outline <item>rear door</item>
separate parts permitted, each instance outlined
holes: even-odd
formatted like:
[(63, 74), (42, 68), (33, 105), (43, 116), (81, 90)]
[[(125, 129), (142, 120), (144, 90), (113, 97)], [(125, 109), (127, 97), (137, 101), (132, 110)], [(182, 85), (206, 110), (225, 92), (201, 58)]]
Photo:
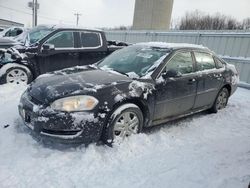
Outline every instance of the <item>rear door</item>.
[(197, 95), (194, 107), (195, 109), (204, 107), (209, 106), (213, 104), (221, 86), (223, 81), (222, 73), (224, 70), (224, 68), (221, 68), (217, 67), (213, 57), (212, 54), (211, 54), (204, 52), (194, 51), (194, 55), (196, 62), (196, 69), (198, 77), (197, 78), (198, 85), (197, 86)]
[(95, 63), (100, 60), (107, 56), (107, 46), (102, 39), (101, 33), (93, 31), (81, 31), (80, 33), (79, 31), (80, 37), (80, 42), (79, 61), (79, 65), (87, 65)]
[(50, 44), (54, 45), (55, 49), (54, 50), (44, 51), (42, 46), (41, 52), (38, 56), (38, 58), (39, 66), (41, 74), (52, 71), (59, 70), (64, 68), (76, 66), (78, 62), (79, 55), (76, 48), (75, 47), (75, 42), (74, 38), (75, 34), (74, 31), (59, 31), (53, 35), (44, 43), (42, 44)]
[(154, 120), (157, 121), (174, 116), (179, 115), (186, 113), (192, 109), (195, 101), (197, 85), (196, 78), (196, 74), (194, 71), (194, 63), (193, 58), (190, 51), (181, 51), (183, 52), (178, 52), (167, 63), (161, 74), (163, 74), (169, 70), (175, 70), (180, 74), (175, 77), (170, 77), (164, 80), (161, 75), (157, 80), (156, 85), (156, 94), (155, 99), (156, 103), (155, 105)]

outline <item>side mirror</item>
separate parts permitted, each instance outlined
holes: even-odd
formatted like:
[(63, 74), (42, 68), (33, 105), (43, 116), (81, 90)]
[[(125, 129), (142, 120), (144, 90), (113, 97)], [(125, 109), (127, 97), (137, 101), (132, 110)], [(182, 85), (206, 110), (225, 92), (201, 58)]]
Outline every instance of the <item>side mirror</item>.
[(180, 72), (179, 74), (176, 70), (172, 69), (169, 70), (161, 76), (165, 79), (172, 77), (179, 77), (180, 76)]
[(55, 50), (55, 46), (52, 44), (44, 44), (42, 47), (42, 51), (49, 52), (47, 51)]

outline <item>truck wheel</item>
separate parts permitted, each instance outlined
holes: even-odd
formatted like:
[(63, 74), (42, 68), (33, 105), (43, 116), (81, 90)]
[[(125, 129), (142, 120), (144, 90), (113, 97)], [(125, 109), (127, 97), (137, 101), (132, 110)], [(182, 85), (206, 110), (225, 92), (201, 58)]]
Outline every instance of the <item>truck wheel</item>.
[(25, 69), (20, 67), (13, 67), (11, 68), (6, 71), (5, 78), (5, 83), (21, 84), (22, 83), (28, 84), (29, 83), (32, 81), (32, 75), (30, 71), (29, 72)]
[(110, 119), (112, 119), (110, 121), (104, 130), (103, 137), (103, 141), (108, 145), (112, 145), (113, 142), (117, 140), (122, 140), (131, 135), (140, 133), (142, 129), (143, 125), (143, 115), (140, 109), (137, 105), (131, 103), (127, 103), (122, 105), (115, 110), (112, 114)]
[(209, 110), (213, 113), (217, 113), (218, 111), (219, 110), (220, 110), (226, 107), (227, 103), (228, 103), (229, 93), (228, 89), (224, 87), (225, 88), (222, 88), (218, 94), (214, 103), (211, 109)]

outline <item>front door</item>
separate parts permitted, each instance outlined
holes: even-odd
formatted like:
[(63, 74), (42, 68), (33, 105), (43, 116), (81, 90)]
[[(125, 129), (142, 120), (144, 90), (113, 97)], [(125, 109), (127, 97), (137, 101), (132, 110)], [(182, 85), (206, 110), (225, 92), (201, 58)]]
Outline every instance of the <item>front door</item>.
[(166, 73), (170, 70), (173, 70), (177, 72), (177, 75), (175, 77), (171, 77), (164, 79), (160, 76), (156, 82), (156, 92), (155, 97), (156, 105), (155, 103), (154, 121), (160, 121), (173, 116), (180, 115), (186, 113), (192, 109), (195, 101), (197, 85), (196, 78), (196, 74), (194, 71), (194, 65), (192, 55), (188, 50), (184, 52), (179, 52), (171, 59), (167, 62), (166, 66), (162, 72), (162, 75)]
[(41, 52), (38, 56), (38, 60), (40, 72), (41, 74), (52, 71), (59, 70), (65, 68), (72, 67), (77, 65), (79, 60), (79, 54), (76, 48), (74, 48), (74, 33), (71, 31), (60, 31), (48, 39), (44, 44), (48, 44), (53, 45), (55, 49), (52, 49), (47, 51), (43, 51), (41, 48)]

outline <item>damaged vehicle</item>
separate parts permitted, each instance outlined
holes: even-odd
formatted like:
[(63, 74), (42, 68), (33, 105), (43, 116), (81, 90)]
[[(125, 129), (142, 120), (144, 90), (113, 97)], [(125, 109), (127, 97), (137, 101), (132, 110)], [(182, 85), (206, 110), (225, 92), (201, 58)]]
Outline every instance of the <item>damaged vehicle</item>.
[(34, 28), (28, 32), (28, 34), (15, 41), (15, 46), (8, 49), (0, 49), (0, 84), (9, 83), (29, 83), (38, 76), (45, 73), (79, 65), (87, 65), (95, 63), (115, 51), (128, 45), (126, 43), (111, 41), (107, 41), (103, 31), (86, 29), (74, 28), (59, 26), (43, 26), (43, 25)]
[[(0, 31), (0, 39), (3, 38), (14, 38), (20, 35), (26, 31), (27, 31), (27, 28), (21, 27), (12, 27), (5, 29), (2, 31)], [(1, 44), (1, 39), (0, 42)]]
[(229, 97), (236, 91), (238, 79), (238, 74), (234, 66), (226, 63), (207, 48), (195, 45), (183, 44), (152, 43), (141, 43), (130, 46), (115, 52), (95, 65), (71, 68), (41, 76), (34, 81), (24, 93), (21, 98), (19, 106), (19, 112), (25, 124), (34, 132), (48, 139), (69, 143), (86, 143), (102, 141), (107, 144), (111, 144), (116, 140), (122, 139), (133, 134), (140, 133), (144, 127), (158, 125), (174, 119), (205, 110), (209, 110), (215, 112), (226, 107)]

